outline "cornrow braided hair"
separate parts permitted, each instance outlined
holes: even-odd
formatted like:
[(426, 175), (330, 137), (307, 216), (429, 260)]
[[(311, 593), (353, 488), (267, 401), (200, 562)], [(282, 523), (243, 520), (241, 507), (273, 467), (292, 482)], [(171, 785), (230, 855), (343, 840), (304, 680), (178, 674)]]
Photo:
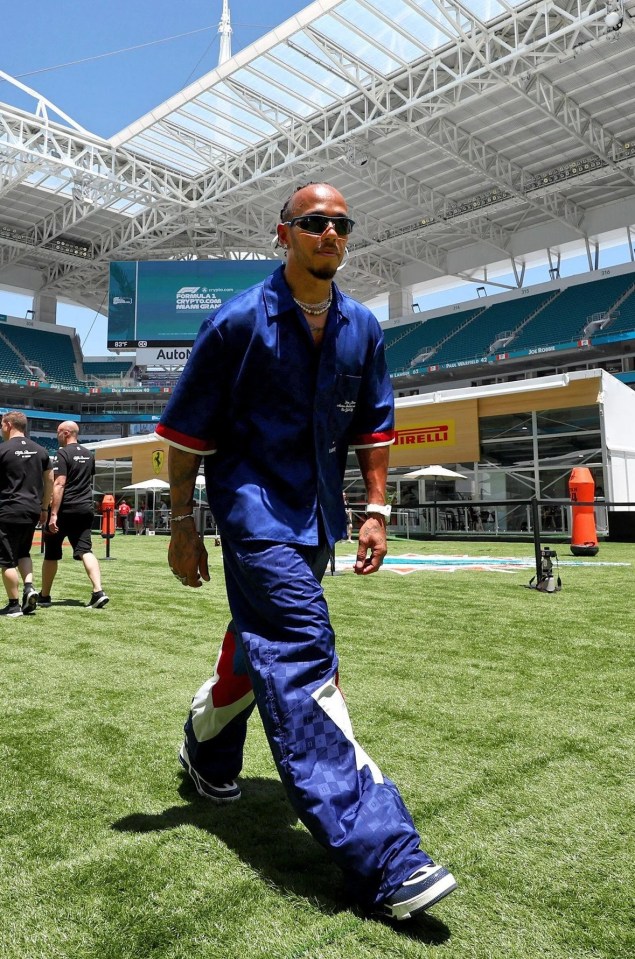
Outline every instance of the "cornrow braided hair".
[(291, 209), (293, 205), (293, 200), (296, 194), (307, 187), (313, 185), (318, 185), (316, 181), (309, 181), (297, 187), (285, 202), (280, 212), (280, 222), (283, 223), (291, 219)]

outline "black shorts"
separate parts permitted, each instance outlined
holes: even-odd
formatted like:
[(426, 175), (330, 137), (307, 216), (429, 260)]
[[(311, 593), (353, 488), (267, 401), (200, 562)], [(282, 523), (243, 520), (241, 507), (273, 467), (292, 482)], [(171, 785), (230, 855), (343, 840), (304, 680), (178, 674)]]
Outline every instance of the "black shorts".
[(0, 527), (0, 568), (10, 568), (17, 567), (18, 560), (29, 557), (36, 523), (11, 523), (1, 522)]
[(69, 542), (73, 549), (73, 560), (80, 560), (84, 554), (92, 552), (91, 532), (94, 513), (58, 515), (58, 526), (60, 530), (56, 533), (52, 533), (47, 530), (45, 536), (45, 543), (44, 560), (58, 561), (62, 559), (62, 548), (64, 539), (68, 538)]

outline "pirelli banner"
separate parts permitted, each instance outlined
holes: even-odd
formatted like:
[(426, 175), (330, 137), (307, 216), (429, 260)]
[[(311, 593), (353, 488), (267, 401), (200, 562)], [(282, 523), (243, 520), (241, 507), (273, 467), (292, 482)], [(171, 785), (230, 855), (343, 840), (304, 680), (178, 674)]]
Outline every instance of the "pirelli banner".
[(480, 459), (479, 446), (478, 407), (475, 399), (443, 404), (425, 404), (401, 408), (397, 402), (396, 415), (396, 438), (390, 454), (390, 465), (394, 467), (415, 467), (447, 463), (474, 462)]

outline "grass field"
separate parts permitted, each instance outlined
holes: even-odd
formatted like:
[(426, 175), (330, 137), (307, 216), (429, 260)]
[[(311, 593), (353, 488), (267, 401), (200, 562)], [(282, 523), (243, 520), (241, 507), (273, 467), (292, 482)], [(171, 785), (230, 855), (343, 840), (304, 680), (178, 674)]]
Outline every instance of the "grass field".
[[(177, 585), (166, 565), (167, 538), (117, 536), (102, 571), (111, 602), (103, 611), (85, 610), (90, 588), (81, 566), (65, 557), (53, 590), (53, 608), (0, 624), (2, 667), (0, 905), (0, 953), (4, 959), (244, 959), (354, 959), (439, 955), (447, 959), (630, 959), (635, 956), (634, 739), (635, 565), (563, 568), (564, 591), (548, 596), (523, 588), (532, 573), (422, 572), (402, 577), (387, 571), (363, 580), (351, 574), (325, 578), (325, 590), (337, 629), (343, 686), (358, 739), (385, 772), (399, 784), (430, 854), (453, 870), (460, 888), (423, 921), (394, 927), (364, 917), (349, 904), (338, 872), (295, 818), (283, 795), (257, 715), (253, 717), (239, 802), (226, 809), (205, 804), (182, 777), (175, 757), (192, 692), (209, 675), (227, 616), (219, 550), (210, 544), (212, 583), (192, 592)], [(393, 542), (390, 551), (531, 557), (528, 544)], [(596, 561), (635, 563), (635, 545), (603, 544)]]

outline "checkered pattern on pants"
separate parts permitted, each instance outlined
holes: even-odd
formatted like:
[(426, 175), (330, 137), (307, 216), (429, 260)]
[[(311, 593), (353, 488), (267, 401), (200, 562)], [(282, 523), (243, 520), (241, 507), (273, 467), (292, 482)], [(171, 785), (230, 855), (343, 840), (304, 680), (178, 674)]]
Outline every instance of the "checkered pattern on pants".
[(222, 543), (226, 583), (233, 620), (224, 640), (213, 677), (195, 695), (185, 731), (191, 760), (201, 775), (214, 781), (233, 779), (240, 771), (248, 717), (257, 704), (281, 780), (298, 816), (344, 871), (361, 900), (375, 906), (388, 896), (416, 869), (432, 860), (419, 847), (420, 838), (395, 784), (388, 780), (355, 740), (345, 702), (338, 687), (335, 639), (320, 581), (328, 561), (328, 548), (265, 543)]

